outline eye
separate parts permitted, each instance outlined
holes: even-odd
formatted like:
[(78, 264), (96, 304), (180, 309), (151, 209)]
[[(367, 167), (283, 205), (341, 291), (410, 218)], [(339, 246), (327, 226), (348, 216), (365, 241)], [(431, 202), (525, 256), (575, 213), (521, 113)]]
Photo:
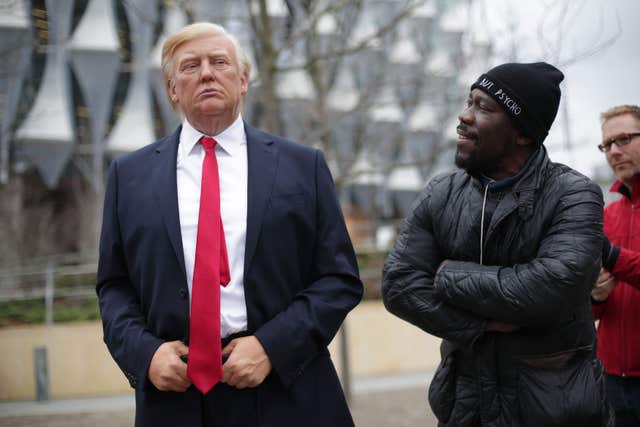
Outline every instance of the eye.
[(228, 66), (229, 62), (226, 58), (222, 57), (217, 58), (213, 59), (212, 63), (215, 68), (220, 69), (226, 68)]
[(485, 102), (479, 102), (478, 105), (480, 109), (480, 110), (488, 112), (492, 111), (490, 105)]
[(181, 70), (186, 72), (190, 72), (194, 71), (197, 67), (197, 63), (194, 61), (191, 61), (184, 63), (181, 69)]
[(620, 145), (626, 145), (630, 143), (631, 139), (630, 135), (624, 134), (617, 138), (617, 143)]

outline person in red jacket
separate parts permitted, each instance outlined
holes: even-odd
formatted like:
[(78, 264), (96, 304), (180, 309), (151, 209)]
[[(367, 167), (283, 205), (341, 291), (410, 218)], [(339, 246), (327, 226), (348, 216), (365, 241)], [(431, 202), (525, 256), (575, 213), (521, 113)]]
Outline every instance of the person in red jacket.
[(615, 413), (617, 427), (640, 426), (640, 137), (640, 106), (625, 105), (612, 108), (602, 114), (602, 142), (598, 147), (604, 154), (617, 179), (610, 191), (621, 193), (623, 197), (604, 208), (604, 221), (603, 268), (592, 293), (592, 305), (595, 318), (599, 319), (597, 355), (603, 363), (606, 374), (606, 389), (609, 402)]

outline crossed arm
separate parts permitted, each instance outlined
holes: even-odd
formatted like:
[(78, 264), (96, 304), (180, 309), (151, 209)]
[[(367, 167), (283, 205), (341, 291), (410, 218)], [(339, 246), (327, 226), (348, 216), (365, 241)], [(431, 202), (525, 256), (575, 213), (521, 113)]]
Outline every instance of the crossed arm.
[(385, 304), (391, 312), (433, 334), (468, 346), (486, 330), (510, 331), (519, 326), (543, 324), (553, 321), (553, 314), (565, 311), (579, 298), (587, 293), (600, 262), (602, 204), (598, 192), (584, 186), (577, 186), (563, 194), (552, 222), (544, 235), (535, 258), (529, 262), (510, 266), (486, 266), (478, 263), (443, 259), (434, 236), (429, 206), (429, 187), (425, 192), (425, 196), (403, 224), (397, 241), (385, 264), (383, 290)]

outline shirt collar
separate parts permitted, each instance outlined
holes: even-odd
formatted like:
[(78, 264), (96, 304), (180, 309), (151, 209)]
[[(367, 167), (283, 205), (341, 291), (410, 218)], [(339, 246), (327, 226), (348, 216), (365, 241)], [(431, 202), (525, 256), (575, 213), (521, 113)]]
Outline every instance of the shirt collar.
[[(211, 136), (216, 140), (218, 145), (227, 153), (232, 156), (237, 155), (243, 144), (246, 145), (246, 136), (242, 116), (239, 114), (235, 121), (227, 128), (217, 135)], [(194, 128), (185, 117), (183, 122), (180, 137), (180, 143), (182, 152), (185, 156), (191, 154), (194, 148), (198, 143), (202, 136), (207, 136)]]

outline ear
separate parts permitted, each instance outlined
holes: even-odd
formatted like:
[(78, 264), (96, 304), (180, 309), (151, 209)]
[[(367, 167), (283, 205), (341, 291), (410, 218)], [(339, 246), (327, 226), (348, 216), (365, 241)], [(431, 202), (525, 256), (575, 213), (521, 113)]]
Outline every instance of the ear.
[(524, 135), (521, 131), (517, 131), (516, 140), (515, 138), (516, 145), (521, 146), (519, 147), (533, 146), (534, 144), (533, 140), (529, 137)]
[(168, 82), (169, 93), (172, 101), (173, 103), (177, 103), (178, 101), (178, 96), (175, 89), (175, 84), (173, 79), (170, 79)]
[(246, 67), (242, 67), (242, 70), (240, 78), (241, 79), (241, 83), (240, 87), (241, 91), (240, 91), (243, 96), (247, 94), (248, 90), (249, 76), (249, 74), (245, 68)]

